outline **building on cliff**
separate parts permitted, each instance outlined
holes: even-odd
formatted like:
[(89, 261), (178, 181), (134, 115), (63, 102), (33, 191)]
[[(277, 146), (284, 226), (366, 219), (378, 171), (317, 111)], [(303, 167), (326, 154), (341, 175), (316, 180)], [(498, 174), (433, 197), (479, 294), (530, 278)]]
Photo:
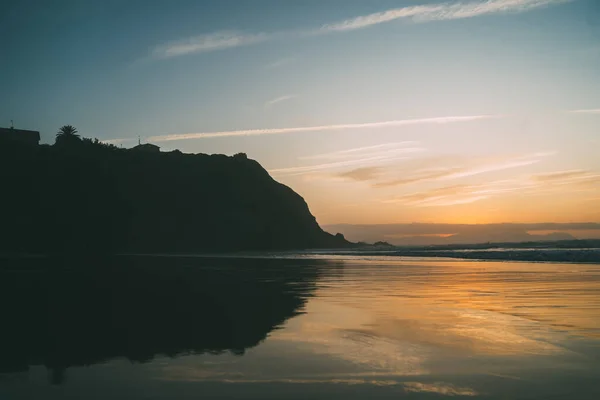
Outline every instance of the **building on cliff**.
[(38, 145), (40, 140), (40, 132), (36, 131), (18, 129), (12, 128), (0, 128), (0, 141), (15, 143), (19, 143), (33, 145)]

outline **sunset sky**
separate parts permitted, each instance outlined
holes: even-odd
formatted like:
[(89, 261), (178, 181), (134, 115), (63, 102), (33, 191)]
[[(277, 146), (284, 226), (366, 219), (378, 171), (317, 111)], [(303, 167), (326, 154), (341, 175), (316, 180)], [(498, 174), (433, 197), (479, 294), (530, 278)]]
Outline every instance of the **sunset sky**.
[(303, 195), (320, 224), (556, 222), (600, 222), (600, 2), (596, 0), (527, 0), (419, 1), (283, 0), (155, 1), (25, 0), (0, 3), (0, 125), (41, 131), (42, 141), (51, 144), (60, 125), (73, 124), (81, 134), (129, 147), (137, 143), (138, 136), (169, 151), (235, 154), (242, 151), (261, 163), (278, 180)]

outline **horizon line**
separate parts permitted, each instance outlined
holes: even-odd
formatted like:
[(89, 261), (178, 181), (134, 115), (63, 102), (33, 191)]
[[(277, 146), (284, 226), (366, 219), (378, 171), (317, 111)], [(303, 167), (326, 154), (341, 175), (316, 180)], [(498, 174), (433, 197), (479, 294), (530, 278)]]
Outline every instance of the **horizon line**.
[[(393, 223), (367, 224), (339, 223), (331, 223), (319, 224), (323, 226), (342, 226), (342, 225), (359, 227), (392, 226), (403, 226), (424, 225), (447, 226), (465, 226), (488, 225), (522, 225), (526, 226), (545, 225), (559, 225), (574, 226), (566, 229), (571, 230), (585, 230), (590, 228), (584, 226), (587, 225), (594, 225), (598, 226), (590, 229), (593, 230), (600, 230), (600, 221), (594, 222), (595, 221), (579, 222), (550, 222), (505, 222), (483, 223), (467, 223), (419, 222)], [(535, 230), (534, 228), (529, 230)]]

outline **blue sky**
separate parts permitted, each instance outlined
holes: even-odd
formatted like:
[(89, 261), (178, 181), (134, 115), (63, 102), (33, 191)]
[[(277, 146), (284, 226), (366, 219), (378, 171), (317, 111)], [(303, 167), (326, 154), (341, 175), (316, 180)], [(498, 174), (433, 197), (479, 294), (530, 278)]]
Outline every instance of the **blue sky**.
[[(60, 125), (74, 124), (82, 135), (132, 146), (139, 136), (168, 150), (231, 154), (241, 151), (258, 160), (278, 179), (303, 194), (320, 222), (508, 222), (600, 220), (589, 205), (600, 205), (598, 148), (600, 135), (600, 4), (594, 0), (390, 1), (88, 1), (26, 1), (3, 1), (0, 6), (0, 87), (6, 95), (0, 99), (0, 125), (39, 130), (43, 141), (50, 143)], [(544, 203), (543, 211), (526, 208), (532, 197)], [(566, 188), (573, 194), (559, 201)]]

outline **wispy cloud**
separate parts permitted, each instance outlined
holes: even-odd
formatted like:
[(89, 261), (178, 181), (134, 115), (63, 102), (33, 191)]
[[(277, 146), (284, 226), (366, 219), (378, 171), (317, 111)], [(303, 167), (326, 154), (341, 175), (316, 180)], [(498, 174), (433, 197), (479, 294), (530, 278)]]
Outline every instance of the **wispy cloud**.
[(370, 157), (331, 163), (325, 163), (316, 165), (293, 167), (274, 169), (270, 169), (268, 172), (274, 175), (288, 175), (286, 176), (295, 175), (300, 175), (322, 171), (342, 168), (350, 166), (363, 165), (390, 159), (390, 157), (382, 156), (374, 156)]
[(529, 11), (535, 8), (568, 2), (572, 0), (490, 0), (486, 1), (452, 2), (428, 5), (403, 7), (353, 18), (339, 22), (325, 25), (321, 27), (320, 32), (340, 32), (366, 28), (367, 27), (400, 19), (410, 19), (416, 22), (424, 22), (470, 18), (489, 14), (502, 13), (516, 13)]
[(287, 58), (282, 58), (270, 63), (265, 65), (266, 70), (267, 69), (274, 69), (289, 65), (295, 62), (297, 58), (293, 57), (285, 57)]
[[(463, 122), (468, 122), (501, 117), (494, 115), (477, 115), (475, 116), (454, 116), (413, 119), (405, 119), (384, 121), (363, 123), (325, 125), (300, 127), (275, 128), (223, 131), (192, 133), (155, 136), (149, 137), (147, 141), (156, 142), (223, 137), (248, 136), (283, 134), (310, 132), (332, 131), (362, 129), (370, 129), (429, 124), (443, 124)], [(114, 139), (117, 141), (122, 139)]]
[(552, 193), (564, 193), (567, 187), (570, 193), (574, 191), (583, 191), (596, 194), (600, 192), (600, 173), (592, 171), (580, 170), (567, 170), (519, 177), (514, 179), (497, 180), (479, 184), (462, 184), (440, 187), (407, 194), (383, 200), (382, 203), (397, 203), (407, 206), (421, 207), (436, 206), (446, 206), (470, 203), (496, 196), (511, 193), (517, 193), (521, 195), (536, 195)]
[(396, 197), (388, 200), (384, 200), (383, 203), (397, 203), (409, 206), (444, 206), (464, 203), (468, 203), (487, 198), (487, 196), (475, 194), (477, 186), (467, 185), (452, 185), (454, 186), (443, 187)]
[(579, 110), (573, 110), (569, 111), (570, 113), (583, 114), (600, 114), (600, 109), (581, 109)]
[(447, 179), (453, 179), (471, 176), (489, 172), (497, 171), (531, 165), (540, 162), (543, 158), (557, 154), (553, 151), (551, 152), (542, 152), (506, 160), (496, 163), (492, 163), (485, 165), (476, 166), (465, 170), (452, 173), (444, 177)]
[(314, 165), (293, 167), (269, 170), (269, 172), (275, 175), (301, 175), (314, 174), (318, 172), (340, 169), (350, 166), (360, 166), (369, 165), (366, 167), (362, 167), (346, 172), (333, 174), (329, 173), (318, 175), (320, 176), (335, 177), (345, 179), (351, 179), (359, 181), (364, 181), (373, 179), (383, 169), (375, 166), (396, 161), (407, 158), (407, 154), (420, 152), (426, 149), (418, 147), (408, 147), (408, 145), (414, 145), (419, 143), (412, 141), (398, 142), (347, 149), (318, 155), (303, 157), (299, 159), (324, 159), (337, 162), (330, 162)]
[(420, 151), (425, 150), (419, 147), (406, 147), (409, 146), (414, 146), (419, 144), (419, 142), (413, 141), (403, 141), (401, 142), (395, 142), (361, 147), (342, 150), (321, 154), (301, 157), (298, 158), (302, 160), (317, 159), (336, 159), (352, 157), (361, 154), (385, 151), (402, 152), (411, 152)]
[(221, 31), (200, 35), (181, 40), (169, 42), (156, 47), (153, 52), (154, 57), (159, 58), (167, 58), (185, 55), (194, 53), (198, 53), (243, 46), (263, 42), (271, 38), (269, 35), (264, 33), (252, 34), (248, 34), (236, 31)]
[(434, 169), (429, 169), (413, 171), (407, 170), (399, 170), (394, 172), (402, 177), (402, 178), (376, 182), (371, 186), (380, 188), (383, 187), (398, 186), (432, 181), (457, 179), (481, 174), (491, 172), (515, 168), (535, 164), (541, 161), (546, 157), (556, 154), (556, 152), (540, 152), (521, 156), (512, 156), (499, 158), (472, 160), (461, 166), (437, 167)]
[[(440, 168), (422, 171), (416, 171), (416, 173), (410, 174), (404, 177), (397, 179), (375, 182), (372, 186), (376, 188), (395, 186), (400, 186), (423, 182), (426, 182), (444, 178), (461, 170), (461, 167), (452, 167), (448, 168)], [(401, 170), (399, 173), (402, 174)]]
[(553, 181), (560, 181), (569, 180), (575, 178), (575, 179), (586, 176), (590, 173), (584, 170), (567, 170), (565, 171), (559, 171), (547, 173), (533, 175), (532, 179), (544, 182)]
[(580, 187), (588, 187), (600, 191), (600, 172), (587, 170), (567, 170), (563, 171), (558, 171), (533, 175), (529, 178), (533, 181), (548, 185), (548, 189), (552, 189), (564, 185), (572, 185)]
[(387, 10), (387, 11), (360, 16), (339, 22), (323, 25), (318, 32), (322, 33), (339, 31), (337, 32), (347, 31), (365, 28), (374, 25), (392, 21), (402, 18), (415, 17), (430, 12), (434, 10), (441, 9), (442, 5), (436, 6), (416, 6)]
[(356, 181), (367, 181), (375, 179), (380, 175), (384, 168), (378, 167), (363, 167), (340, 173), (337, 176), (342, 178), (349, 179)]
[(398, 203), (407, 206), (425, 207), (436, 206), (447, 206), (471, 203), (489, 198), (496, 195), (522, 190), (532, 185), (526, 181), (512, 180), (501, 180), (487, 183), (470, 185), (466, 184), (447, 186), (408, 194), (383, 201), (383, 203)]
[[(319, 28), (294, 31), (282, 31), (270, 33), (247, 33), (236, 31), (219, 31), (200, 35), (159, 45), (154, 50), (152, 55), (156, 58), (167, 58), (236, 47), (251, 45), (272, 40), (320, 35), (336, 32), (350, 31), (360, 29), (379, 24), (401, 19), (406, 19), (416, 22), (426, 22), (470, 18), (485, 15), (503, 13), (519, 13), (546, 6), (569, 2), (574, 0), (481, 0), (466, 2), (448, 2), (428, 5), (403, 7), (356, 17), (342, 21), (326, 24)], [(288, 58), (271, 63), (267, 68), (275, 68), (290, 62)]]
[(269, 108), (279, 103), (296, 98), (298, 96), (291, 94), (287, 94), (289, 95), (285, 95), (266, 101), (264, 104), (265, 108)]

